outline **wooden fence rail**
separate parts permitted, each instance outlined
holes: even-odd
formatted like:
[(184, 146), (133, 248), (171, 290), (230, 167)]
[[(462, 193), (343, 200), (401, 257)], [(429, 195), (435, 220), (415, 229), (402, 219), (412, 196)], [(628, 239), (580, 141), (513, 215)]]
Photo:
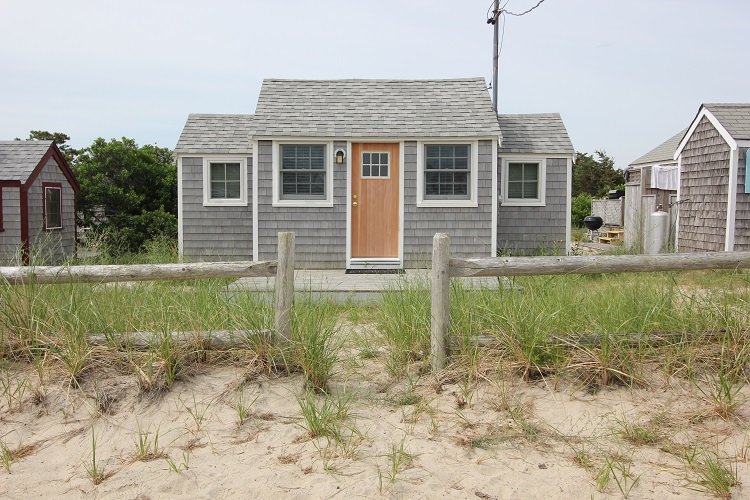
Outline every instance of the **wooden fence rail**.
[(433, 240), (432, 281), (431, 367), (434, 372), (444, 368), (447, 359), (446, 344), (449, 328), (449, 318), (450, 304), (449, 290), (451, 277), (524, 276), (537, 275), (586, 274), (633, 272), (676, 271), (718, 269), (750, 269), (750, 252), (715, 252), (653, 255), (522, 257), (450, 259), (450, 237), (445, 233), (436, 233)]
[(276, 277), (274, 329), (280, 342), (287, 343), (291, 337), (291, 308), (294, 289), (294, 233), (278, 233), (278, 261), (254, 261), (207, 263), (126, 265), (54, 266), (38, 266), (0, 267), (0, 276), (11, 285), (90, 283), (96, 284), (117, 282), (220, 278), (259, 277)]

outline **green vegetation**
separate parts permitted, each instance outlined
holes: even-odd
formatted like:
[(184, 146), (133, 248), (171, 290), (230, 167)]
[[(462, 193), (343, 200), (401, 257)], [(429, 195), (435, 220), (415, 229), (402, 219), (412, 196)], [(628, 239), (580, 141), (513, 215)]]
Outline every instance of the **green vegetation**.
[(177, 228), (177, 178), (171, 150), (151, 145), (138, 146), (132, 139), (106, 141), (100, 137), (90, 146), (82, 150), (72, 168), (81, 186), (77, 199), (77, 210), (82, 215), (78, 222), (81, 227), (89, 227), (106, 242), (107, 253), (114, 254), (142, 251), (146, 243), (162, 237), (176, 238)]
[[(309, 442), (320, 453), (324, 472), (335, 472), (343, 460), (357, 460), (370, 449), (381, 485), (397, 488), (411, 479), (411, 468), (421, 468), (414, 442), (427, 435), (434, 440), (455, 439), (480, 461), (506, 446), (551, 447), (562, 444), (571, 461), (588, 470), (593, 488), (625, 497), (638, 495), (648, 475), (631, 455), (641, 449), (662, 450), (683, 483), (726, 499), (738, 481), (737, 463), (747, 458), (747, 449), (707, 451), (714, 443), (680, 439), (712, 419), (726, 425), (745, 425), (749, 366), (750, 274), (744, 271), (710, 271), (702, 272), (522, 277), (496, 289), (465, 289), (457, 279), (452, 283), (449, 367), (439, 374), (428, 373), (430, 344), (430, 295), (426, 283), (414, 279), (384, 292), (380, 300), (363, 306), (294, 298), (292, 342), (280, 349), (271, 342), (273, 315), (271, 300), (252, 293), (226, 294), (227, 280), (196, 280), (98, 285), (78, 284), (0, 286), (0, 410), (12, 414), (33, 405), (44, 411), (45, 384), (65, 382), (68, 392), (94, 395), (92, 418), (108, 417), (112, 404), (106, 391), (92, 390), (104, 372), (127, 376), (141, 399), (172, 398), (189, 439), (180, 461), (171, 447), (177, 438), (155, 423), (129, 430), (135, 444), (130, 463), (164, 458), (170, 471), (181, 472), (201, 456), (190, 451), (202, 439), (211, 440), (215, 425), (230, 424), (240, 440), (251, 440), (270, 423), (261, 413), (252, 380), (267, 385), (280, 378), (292, 381), (293, 390), (276, 393), (296, 398), (298, 408), (277, 418), (304, 428), (304, 435), (292, 444), (302, 449)], [(658, 387), (662, 383), (682, 387), (691, 404), (686, 417), (675, 416), (667, 407), (649, 415), (626, 412), (604, 424), (598, 435), (583, 437), (551, 428), (526, 400), (510, 392), (518, 386), (540, 387), (584, 400), (606, 387)], [(192, 374), (219, 363), (238, 365), (247, 376), (214, 398), (182, 390)], [(395, 430), (410, 438), (378, 447), (367, 418), (361, 432), (354, 417), (360, 404), (389, 408), (396, 417)], [(111, 474), (97, 458), (99, 435), (86, 435), (85, 472), (95, 484)], [(0, 436), (0, 458), (5, 469), (16, 471), (15, 461), (36, 448), (21, 447), (15, 436)], [(235, 346), (214, 351), (207, 340), (216, 331), (233, 331)], [(302, 453), (296, 448), (279, 450), (285, 458)], [(224, 403), (233, 413), (217, 424)], [(671, 418), (682, 418), (679, 431), (672, 427)], [(489, 424), (479, 412), (497, 414)], [(159, 250), (141, 261), (160, 260)]]
[(577, 152), (573, 163), (572, 182), (572, 195), (574, 198), (583, 193), (586, 193), (595, 198), (601, 198), (606, 196), (609, 190), (614, 189), (622, 189), (624, 182), (622, 171), (614, 169), (614, 159), (608, 156), (605, 151), (597, 150), (595, 153), (597, 158), (587, 153)]
[(590, 194), (586, 193), (581, 193), (572, 198), (571, 213), (571, 222), (574, 227), (583, 227), (584, 218), (592, 214), (592, 198)]

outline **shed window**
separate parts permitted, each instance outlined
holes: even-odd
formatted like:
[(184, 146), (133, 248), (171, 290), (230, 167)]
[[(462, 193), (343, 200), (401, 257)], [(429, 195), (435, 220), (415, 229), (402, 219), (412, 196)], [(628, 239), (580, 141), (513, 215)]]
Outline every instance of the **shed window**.
[(211, 194), (210, 196), (212, 200), (241, 200), (241, 164), (238, 162), (210, 162), (210, 188)]
[(239, 156), (228, 156), (203, 158), (203, 206), (247, 206), (247, 164), (248, 158)]
[(546, 159), (542, 158), (510, 158), (503, 159), (501, 178), (501, 205), (516, 206), (545, 206), (546, 180)]
[(539, 163), (508, 163), (508, 182), (507, 195), (508, 199), (513, 199), (526, 200), (539, 198)]
[(280, 194), (281, 199), (326, 199), (326, 175), (325, 144), (281, 144), (280, 149), (281, 155), (280, 169), (281, 181)]
[(470, 164), (470, 145), (451, 145), (441, 144), (439, 145), (425, 145), (424, 192), (424, 199), (468, 199), (470, 192), (471, 173)]
[(62, 207), (61, 186), (44, 186), (44, 226), (46, 230), (58, 229), (62, 229)]

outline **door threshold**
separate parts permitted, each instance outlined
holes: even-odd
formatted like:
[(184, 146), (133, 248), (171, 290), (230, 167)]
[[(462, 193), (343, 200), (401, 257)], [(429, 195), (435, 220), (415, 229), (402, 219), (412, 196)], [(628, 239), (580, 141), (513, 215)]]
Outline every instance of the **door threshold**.
[(404, 269), (400, 268), (396, 269), (392, 268), (383, 268), (379, 269), (375, 268), (353, 268), (345, 270), (345, 274), (375, 275), (396, 274), (405, 274)]
[[(351, 258), (347, 267), (347, 272), (352, 271), (377, 271), (398, 270), (403, 268), (401, 259), (397, 258)], [(367, 273), (359, 273), (363, 275)]]

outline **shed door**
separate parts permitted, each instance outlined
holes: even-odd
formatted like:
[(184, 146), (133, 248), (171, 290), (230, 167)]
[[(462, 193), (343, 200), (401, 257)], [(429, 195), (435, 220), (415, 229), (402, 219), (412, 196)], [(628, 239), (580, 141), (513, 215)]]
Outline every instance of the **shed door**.
[(353, 143), (352, 148), (352, 171), (351, 228), (352, 242), (351, 246), (352, 258), (398, 258), (399, 210), (399, 143)]

